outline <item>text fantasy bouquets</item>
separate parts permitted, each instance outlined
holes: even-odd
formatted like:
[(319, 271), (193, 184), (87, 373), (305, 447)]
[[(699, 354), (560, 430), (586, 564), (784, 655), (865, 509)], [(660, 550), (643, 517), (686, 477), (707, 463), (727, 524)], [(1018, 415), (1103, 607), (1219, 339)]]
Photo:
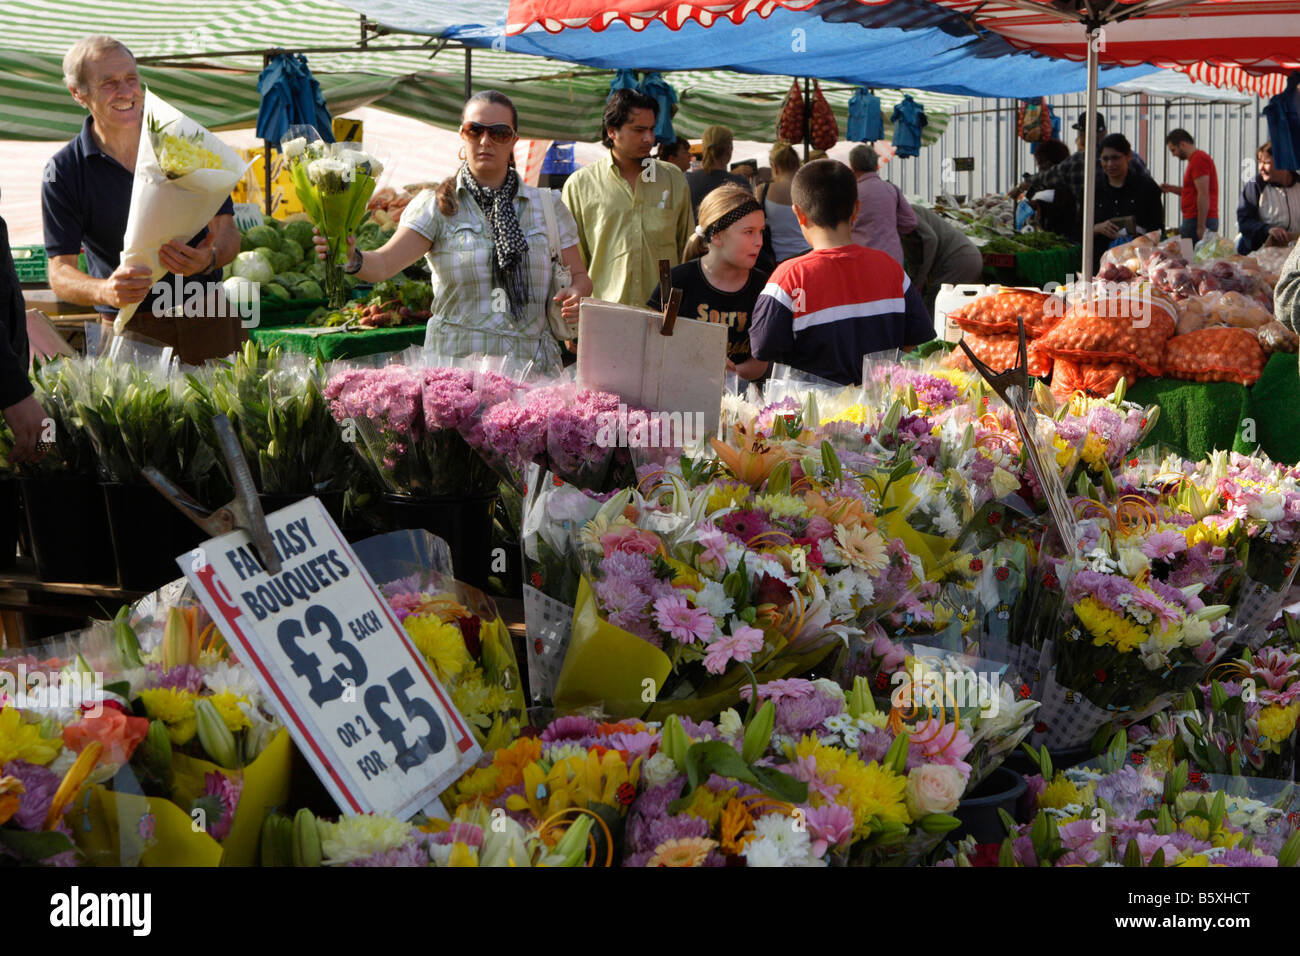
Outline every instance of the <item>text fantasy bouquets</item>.
[(300, 126), (291, 128), (281, 145), (298, 198), (313, 224), (329, 244), (325, 262), (325, 288), (329, 309), (340, 309), (346, 304), (350, 293), (342, 272), (347, 256), (347, 238), (356, 232), (367, 212), (367, 204), (376, 187), (376, 181), (382, 172), (382, 164), (352, 143), (325, 143), (313, 128)]

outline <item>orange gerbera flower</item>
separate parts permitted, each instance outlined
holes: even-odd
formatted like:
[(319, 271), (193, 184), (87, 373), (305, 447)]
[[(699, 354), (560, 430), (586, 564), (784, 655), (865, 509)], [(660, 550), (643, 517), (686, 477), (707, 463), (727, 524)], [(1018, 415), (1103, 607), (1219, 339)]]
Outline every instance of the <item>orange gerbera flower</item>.
[(669, 840), (659, 845), (646, 865), (648, 867), (699, 867), (718, 844), (715, 840), (699, 837)]
[(602, 723), (598, 724), (598, 732), (602, 735), (610, 735), (616, 733), (626, 733), (630, 734), (642, 732), (646, 730), (646, 725), (638, 720), (624, 720), (616, 723)]
[(804, 503), (813, 513), (824, 518), (833, 524), (843, 524), (850, 527), (861, 526), (869, 530), (875, 528), (875, 517), (861, 500), (850, 497), (837, 497), (828, 501), (821, 493), (809, 491), (804, 495)]

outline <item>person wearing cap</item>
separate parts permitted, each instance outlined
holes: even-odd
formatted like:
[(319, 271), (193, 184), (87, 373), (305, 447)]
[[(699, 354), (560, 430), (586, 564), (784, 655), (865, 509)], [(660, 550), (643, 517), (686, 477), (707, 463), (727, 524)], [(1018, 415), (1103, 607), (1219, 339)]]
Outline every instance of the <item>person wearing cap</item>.
[(693, 212), (697, 212), (702, 199), (715, 189), (729, 183), (744, 187), (752, 192), (752, 186), (746, 177), (727, 170), (731, 160), (734, 140), (731, 129), (721, 125), (708, 126), (703, 132), (701, 168), (685, 174), (690, 189)]
[(1181, 216), (1179, 236), (1199, 241), (1209, 231), (1217, 232), (1219, 227), (1219, 203), (1217, 170), (1213, 160), (1207, 152), (1197, 149), (1190, 133), (1178, 127), (1166, 135), (1166, 144), (1172, 157), (1187, 163), (1182, 186), (1162, 184), (1163, 192), (1179, 195)]
[[(1074, 198), (1078, 217), (1081, 223), (1083, 217), (1084, 151), (1086, 144), (1085, 133), (1088, 114), (1084, 111), (1071, 127), (1077, 131), (1076, 144), (1078, 150), (1062, 162), (1027, 179), (1008, 193), (1013, 199), (1064, 186), (1069, 189)], [(1134, 151), (1130, 156), (1129, 166), (1139, 174), (1149, 176), (1148, 169), (1138, 154)], [(1095, 116), (1097, 144), (1108, 135), (1105, 120), (1099, 111)], [(1099, 183), (1105, 174), (1098, 159), (1095, 181)]]

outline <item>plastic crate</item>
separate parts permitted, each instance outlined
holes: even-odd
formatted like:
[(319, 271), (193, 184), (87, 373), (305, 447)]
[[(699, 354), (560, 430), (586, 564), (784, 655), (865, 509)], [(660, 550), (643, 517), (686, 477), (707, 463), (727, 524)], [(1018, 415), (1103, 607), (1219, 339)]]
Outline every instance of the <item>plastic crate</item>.
[(24, 284), (43, 283), (48, 282), (48, 275), (46, 251), (42, 244), (32, 246), (16, 246), (12, 248), (12, 252), (16, 269), (20, 282)]

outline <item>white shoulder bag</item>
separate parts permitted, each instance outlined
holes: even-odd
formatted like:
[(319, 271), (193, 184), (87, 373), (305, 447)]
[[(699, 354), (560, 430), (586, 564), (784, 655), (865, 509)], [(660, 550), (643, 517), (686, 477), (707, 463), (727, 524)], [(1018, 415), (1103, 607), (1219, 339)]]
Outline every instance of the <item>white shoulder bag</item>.
[(554, 206), (554, 192), (548, 188), (538, 188), (545, 220), (548, 244), (552, 268), (550, 288), (547, 294), (547, 316), (551, 331), (560, 342), (577, 339), (577, 325), (568, 323), (562, 313), (562, 304), (555, 302), (553, 297), (560, 289), (567, 288), (572, 280), (571, 271), (562, 261), (559, 235)]

